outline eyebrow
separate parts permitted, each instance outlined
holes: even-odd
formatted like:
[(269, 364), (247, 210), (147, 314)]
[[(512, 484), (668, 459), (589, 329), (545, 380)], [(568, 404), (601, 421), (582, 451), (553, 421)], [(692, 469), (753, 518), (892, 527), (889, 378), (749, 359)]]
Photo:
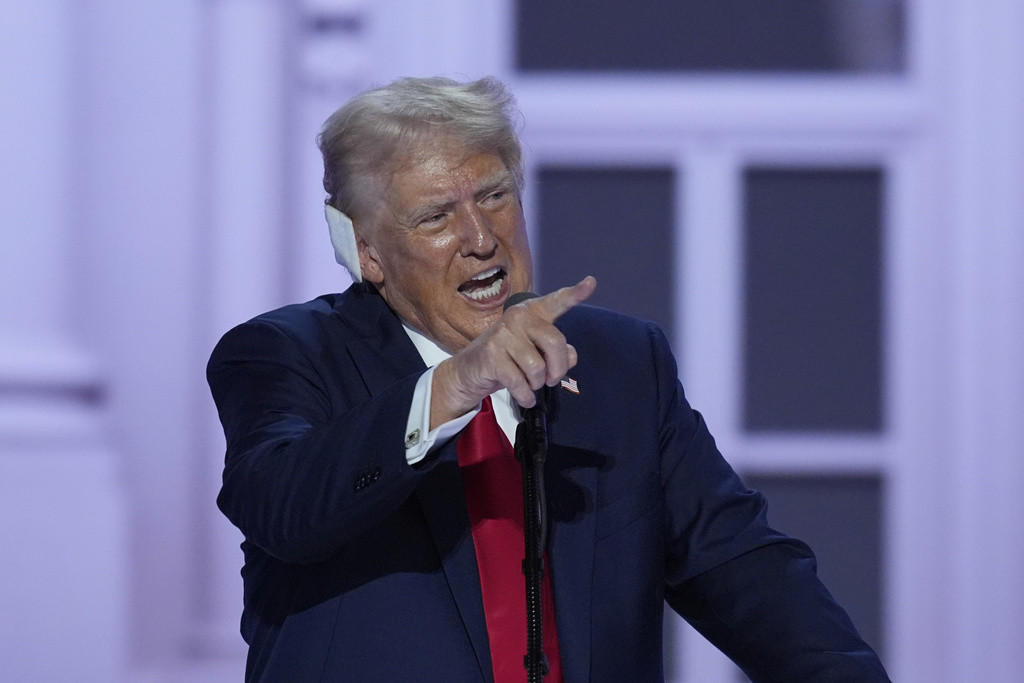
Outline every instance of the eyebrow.
[[(473, 192), (474, 198), (480, 198), (501, 187), (507, 187), (509, 191), (514, 191), (514, 176), (507, 168), (496, 172), (489, 177), (484, 179), (478, 186), (480, 188)], [(440, 201), (424, 204), (414, 208), (408, 215), (408, 223), (416, 223), (421, 217), (428, 216), (448, 210), (457, 202), (453, 200), (440, 200)]]
[(501, 169), (488, 178), (483, 181), (479, 186), (481, 189), (474, 193), (474, 197), (484, 195), (502, 186), (508, 186), (511, 190), (514, 185), (512, 173), (506, 168)]

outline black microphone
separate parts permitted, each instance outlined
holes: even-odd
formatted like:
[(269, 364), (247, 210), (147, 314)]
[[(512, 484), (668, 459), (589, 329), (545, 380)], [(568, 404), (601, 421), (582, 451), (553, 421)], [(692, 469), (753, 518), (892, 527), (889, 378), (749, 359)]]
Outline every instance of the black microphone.
[(534, 298), (539, 298), (539, 296), (535, 293), (527, 291), (522, 291), (510, 295), (503, 306), (503, 311), (507, 311), (510, 307)]

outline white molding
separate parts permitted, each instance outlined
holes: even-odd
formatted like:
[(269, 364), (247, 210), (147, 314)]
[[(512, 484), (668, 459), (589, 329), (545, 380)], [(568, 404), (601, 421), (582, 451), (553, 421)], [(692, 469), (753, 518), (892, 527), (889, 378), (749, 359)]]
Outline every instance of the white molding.
[(684, 158), (685, 166), (679, 180), (682, 186), (680, 233), (676, 238), (681, 250), (677, 281), (677, 297), (682, 309), (679, 346), (681, 378), (691, 404), (703, 413), (717, 439), (727, 437), (721, 448), (730, 461), (737, 455), (727, 446), (728, 438), (740, 433), (739, 405), (741, 398), (742, 343), (742, 189), (738, 159), (718, 143), (687, 154)]
[(712, 134), (745, 131), (767, 133), (772, 131), (854, 133), (859, 132), (898, 133), (916, 130), (927, 118), (920, 93), (906, 80), (889, 78), (856, 80), (820, 78), (680, 77), (627, 76), (521, 77), (510, 79), (522, 110), (527, 113), (527, 125), (562, 132), (606, 132), (648, 130), (664, 135), (689, 130)]
[(96, 408), (54, 398), (41, 400), (28, 400), (22, 399), (0, 401), (0, 449), (5, 450), (29, 446), (52, 448), (92, 446), (104, 445), (105, 433), (102, 413)]
[(0, 340), (0, 387), (21, 387), (28, 391), (37, 388), (57, 387), (71, 391), (94, 390), (99, 381), (99, 366), (97, 360), (73, 344), (52, 339), (24, 338), (13, 338), (9, 336)]
[(10, 680), (49, 680), (122, 681), (128, 659), (127, 603), (128, 555), (127, 516), (114, 453), (77, 435), (61, 443), (52, 442), (0, 443), (0, 546), (5, 550), (0, 560), (0, 599), (5, 617), (0, 621), (0, 651), (4, 656), (4, 677)]
[(285, 87), (283, 10), (275, 0), (221, 0), (213, 4), (209, 19), (212, 23), (214, 97), (206, 109), (213, 122), (213, 148), (206, 151), (212, 168), (211, 249), (212, 280), (209, 287), (213, 300), (212, 327), (220, 333), (254, 315), (282, 303), (283, 191), (283, 171), (286, 91)]
[[(201, 114), (209, 128), (209, 146), (199, 151), (210, 173), (205, 215), (204, 253), (198, 258), (209, 304), (195, 320), (197, 353), (204, 360), (224, 332), (258, 314), (291, 301), (286, 291), (292, 268), (301, 269), (292, 232), (298, 229), (289, 215), (289, 114), (299, 108), (290, 100), (302, 89), (288, 79), (328, 82), (345, 74), (327, 69), (323, 63), (331, 54), (317, 54), (317, 45), (289, 44), (302, 17), (297, 10), (278, 0), (216, 0), (203, 15), (210, 79)], [(242, 604), (240, 535), (215, 507), (224, 456), (224, 439), (208, 389), (197, 376), (191, 427), (202, 454), (195, 462), (202, 465), (189, 472), (192, 553), (188, 560), (190, 609), (180, 643), (196, 661), (234, 660), (243, 646), (237, 626)], [(302, 47), (311, 47), (310, 62), (302, 64)], [(339, 11), (356, 11), (358, 7), (339, 7)]]
[(1024, 55), (1019, 34), (1024, 21), (1024, 8), (1014, 0), (958, 1), (948, 11), (950, 69), (942, 101), (949, 167), (947, 204), (954, 261), (950, 274), (956, 291), (951, 309), (955, 355), (950, 367), (949, 398), (956, 421), (952, 437), (950, 539), (956, 552), (952, 556), (954, 591), (949, 600), (955, 623), (951, 673), (954, 680), (1012, 680), (1024, 666), (1024, 656), (1018, 646), (1024, 636), (1020, 568), (1024, 562), (1024, 534), (1021, 530), (1024, 438), (1019, 425), (1024, 409), (1024, 347), (1024, 277), (1020, 274), (1024, 253), (1024, 206), (1019, 185), (1024, 174), (1024, 132), (1020, 129), (1024, 110)]
[(888, 438), (877, 436), (863, 436), (840, 434), (806, 434), (763, 436), (741, 436), (733, 439), (715, 434), (719, 446), (734, 467), (744, 472), (799, 474), (885, 474), (888, 470), (893, 451)]

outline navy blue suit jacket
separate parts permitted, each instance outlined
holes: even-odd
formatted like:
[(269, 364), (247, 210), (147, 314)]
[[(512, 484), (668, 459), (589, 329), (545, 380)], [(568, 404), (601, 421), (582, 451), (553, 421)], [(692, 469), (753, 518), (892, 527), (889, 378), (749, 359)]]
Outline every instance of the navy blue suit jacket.
[[(372, 289), (358, 284), (346, 292), (270, 312), (233, 329), (220, 341), (209, 362), (208, 377), (228, 439), (220, 507), (245, 536), (243, 636), (250, 647), (246, 679), (268, 681), (492, 681), (491, 664), (473, 545), (453, 439), (414, 468), (407, 465), (403, 440), (413, 388), (425, 366), (395, 315)], [(763, 497), (746, 489), (719, 453), (700, 415), (687, 405), (667, 341), (655, 326), (599, 309), (580, 305), (557, 322), (581, 359), (570, 375), (578, 382), (579, 394), (557, 389), (549, 413), (550, 446), (546, 476), (551, 526), (548, 549), (563, 670), (567, 681), (662, 681), (662, 611), (665, 600), (756, 680), (887, 681), (879, 661), (816, 577), (811, 550), (767, 527)]]

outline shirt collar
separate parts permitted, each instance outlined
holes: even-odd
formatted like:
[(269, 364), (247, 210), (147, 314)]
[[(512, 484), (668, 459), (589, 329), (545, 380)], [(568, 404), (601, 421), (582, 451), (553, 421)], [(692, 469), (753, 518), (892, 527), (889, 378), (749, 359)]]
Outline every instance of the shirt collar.
[(403, 328), (413, 343), (427, 367), (432, 367), (451, 357), (451, 355), (442, 349), (434, 342), (403, 322), (402, 323)]

